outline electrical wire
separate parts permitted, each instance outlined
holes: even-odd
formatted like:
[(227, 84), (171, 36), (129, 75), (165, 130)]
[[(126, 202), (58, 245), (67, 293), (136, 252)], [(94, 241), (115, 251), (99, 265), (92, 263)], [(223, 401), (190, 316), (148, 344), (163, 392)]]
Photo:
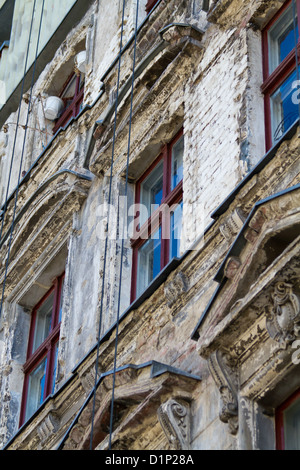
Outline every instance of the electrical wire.
[[(114, 364), (113, 371), (113, 379), (112, 394), (110, 416), (110, 422), (109, 445), (109, 450), (111, 450), (112, 438), (113, 426), (114, 404), (115, 388), (116, 368), (118, 341), (119, 320), (120, 314), (121, 291), (122, 283), (123, 257), (124, 247), (124, 242), (125, 218), (122, 229), (122, 238), (120, 260), (119, 287), (118, 297), (116, 329), (115, 344)], [(128, 137), (127, 158), (126, 167), (125, 190), (125, 202), (127, 198), (128, 188), (128, 178), (129, 160), (130, 152), (131, 134), (132, 120), (133, 102), (133, 98), (135, 75), (136, 47), (137, 40), (138, 20), (139, 0), (137, 0), (136, 11), (135, 34), (134, 45), (133, 66), (132, 75), (131, 98), (130, 107), (129, 126)]]
[[(31, 105), (33, 88), (34, 84), (34, 79), (38, 54), (41, 30), (44, 10), (44, 6), (45, 0), (43, 0), (39, 24), (35, 55), (30, 92), (30, 94), (27, 111), (26, 121), (20, 162), (17, 188), (15, 196), (15, 200), (13, 212), (13, 217), (11, 226), (8, 250), (5, 267), (5, 271), (2, 289), (2, 293), (0, 309), (0, 319), (2, 312), (8, 268), (10, 256), (10, 253), (13, 235), (17, 205), (21, 176), (25, 146), (27, 134), (27, 127), (29, 118), (29, 114)], [(26, 61), (26, 67), (24, 72), (23, 81), (24, 86), (24, 79), (26, 71), (31, 37), (36, 5), (36, 0), (34, 0), (31, 21), (29, 38), (27, 48)], [(21, 91), (21, 96), (20, 100), (19, 111), (20, 113), (21, 102), (23, 93)], [(16, 130), (15, 135), (16, 135), (18, 126), (16, 126)], [(2, 224), (4, 221), (4, 216), (3, 218)]]
[(116, 93), (115, 110), (114, 125), (112, 147), (112, 153), (110, 171), (109, 193), (108, 198), (108, 209), (106, 227), (105, 234), (106, 232), (104, 254), (102, 278), (101, 298), (100, 305), (100, 311), (98, 327), (98, 336), (95, 369), (95, 376), (92, 411), (91, 429), (90, 440), (90, 450), (92, 450), (93, 444), (95, 410), (96, 394), (98, 376), (99, 362), (99, 352), (101, 340), (102, 319), (103, 313), (103, 306), (105, 282), (108, 243), (109, 225), (109, 208), (111, 200), (112, 190), (112, 184), (114, 160), (114, 156), (116, 135), (117, 111), (119, 98), (120, 76), (121, 68), (122, 50), (124, 27), (125, 10), (126, 0), (123, 0), (122, 14), (121, 29), (119, 53), (117, 84)]

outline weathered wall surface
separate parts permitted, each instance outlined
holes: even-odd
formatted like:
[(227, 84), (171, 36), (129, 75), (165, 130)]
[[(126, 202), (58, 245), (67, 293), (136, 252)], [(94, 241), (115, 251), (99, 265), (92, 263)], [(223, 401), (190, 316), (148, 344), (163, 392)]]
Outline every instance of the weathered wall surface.
[[(217, 298), (213, 311), (206, 316), (199, 343), (191, 337), (217, 286), (214, 276), (253, 206), (260, 200), (299, 183), (299, 141), (297, 132), (279, 146), (272, 159), (246, 181), (210, 227), (212, 213), (249, 173), (265, 154), (263, 117), (261, 33), (258, 29), (283, 2), (247, 2), (247, 9), (239, 0), (214, 2), (208, 17), (199, 0), (180, 2), (162, 0), (139, 31), (129, 168), (128, 207), (133, 202), (135, 183), (159, 153), (162, 145), (170, 141), (180, 128), (184, 129), (183, 218), (184, 241), (181, 252), (186, 254), (178, 266), (171, 270), (146, 299), (130, 307), (132, 252), (129, 239), (124, 245), (117, 367), (146, 364), (154, 360), (177, 369), (170, 372), (166, 386), (156, 378), (145, 378), (147, 369), (132, 375), (120, 372), (117, 391), (121, 409), (116, 427), (122, 436), (114, 441), (116, 448), (151, 448), (149, 429), (160, 430), (152, 444), (158, 448), (170, 448), (169, 437), (159, 425), (156, 410), (172, 395), (189, 408), (190, 447), (194, 449), (234, 449), (243, 446), (238, 435), (227, 431), (227, 425), (219, 419), (220, 392), (208, 365), (205, 340), (223, 318), (227, 297)], [(127, 152), (134, 23), (136, 0), (126, 2), (124, 40), (120, 85), (121, 96), (118, 109), (111, 201), (118, 217), (109, 228), (106, 270), (104, 274), (105, 244), (105, 204), (109, 197), (111, 161), (114, 130), (114, 110), (118, 69), (117, 57), (121, 30), (121, 1), (95, 2), (74, 29), (70, 31), (36, 82), (22, 168), (27, 174), (20, 187), (17, 204), (17, 219), (7, 275), (4, 308), (0, 322), (0, 391), (4, 401), (0, 411), (0, 441), (2, 446), (17, 433), (24, 376), (22, 366), (25, 361), (32, 308), (50, 287), (53, 279), (65, 271), (56, 392), (28, 426), (12, 440), (11, 448), (56, 448), (94, 384), (96, 345), (100, 320), (103, 338), (100, 345), (99, 373), (105, 374), (113, 369), (115, 349), (115, 322), (117, 318), (121, 243), (113, 233), (121, 230), (123, 210), (119, 196), (123, 195)], [(74, 54), (86, 48), (87, 60), (83, 112), (56, 135), (52, 134), (53, 123), (44, 119), (42, 102), (63, 84), (73, 67)], [(16, 109), (0, 132), (0, 197), (5, 201), (11, 157), (14, 145)], [(106, 446), (107, 430), (105, 423), (111, 383), (108, 378), (104, 385), (99, 386), (96, 446)], [(87, 443), (92, 410), (88, 407), (66, 441), (66, 448), (84, 448)], [(14, 204), (10, 199), (3, 224), (4, 240), (1, 244), (0, 274), (1, 292), (9, 243), (9, 229), (13, 220)], [(19, 131), (8, 194), (17, 185), (24, 131)], [(151, 403), (140, 416), (134, 407), (141, 408), (145, 397)], [(145, 2), (140, 2), (140, 26), (145, 18)], [(22, 104), (20, 123), (26, 119), (26, 98)], [(134, 440), (125, 426), (134, 426)], [(178, 371), (190, 375), (186, 384)], [(103, 310), (100, 304), (104, 277)], [(238, 289), (229, 299), (238, 300)], [(249, 24), (251, 17), (257, 26)]]

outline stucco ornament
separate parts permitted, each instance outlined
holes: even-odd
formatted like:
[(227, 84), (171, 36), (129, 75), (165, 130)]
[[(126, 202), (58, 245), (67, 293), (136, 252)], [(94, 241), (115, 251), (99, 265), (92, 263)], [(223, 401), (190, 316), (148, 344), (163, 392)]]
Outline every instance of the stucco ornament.
[(266, 327), (268, 332), (271, 337), (280, 344), (283, 349), (286, 349), (290, 343), (294, 341), (296, 337), (298, 337), (300, 333), (300, 303), (298, 297), (293, 291), (293, 285), (284, 282), (277, 283), (271, 296), (273, 305), (272, 309), (267, 309)]
[(219, 417), (221, 421), (228, 424), (230, 434), (236, 435), (238, 430), (238, 410), (237, 387), (237, 383), (236, 374), (234, 373), (234, 369), (231, 358), (223, 351), (218, 350), (212, 353), (208, 361), (209, 369), (215, 382), (218, 387), (221, 397), (221, 404), (219, 413)]
[(178, 401), (174, 399), (170, 399), (159, 407), (158, 414), (159, 421), (167, 437), (172, 450), (189, 450), (190, 446), (190, 415), (189, 404), (185, 401)]

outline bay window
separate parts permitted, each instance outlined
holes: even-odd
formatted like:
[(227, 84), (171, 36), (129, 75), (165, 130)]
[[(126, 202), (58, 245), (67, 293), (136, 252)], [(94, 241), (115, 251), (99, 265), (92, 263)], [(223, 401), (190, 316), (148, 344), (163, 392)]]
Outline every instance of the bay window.
[(141, 294), (171, 259), (180, 256), (180, 247), (183, 191), (182, 187), (183, 171), (183, 147), (184, 143), (182, 129), (170, 143), (163, 147), (158, 157), (136, 184), (136, 204), (138, 208), (135, 234), (132, 239), (133, 259), (131, 301)]
[(300, 0), (296, 0), (296, 9), (292, 0), (288, 0), (285, 4), (279, 11), (267, 26), (263, 32), (264, 80), (262, 90), (265, 96), (266, 145), (269, 150), (280, 138), (284, 133), (296, 120), (299, 116), (299, 105), (295, 98), (296, 94), (295, 88), (299, 86), (297, 81), (298, 73), (296, 66), (296, 48), (299, 57), (300, 48), (299, 44)]

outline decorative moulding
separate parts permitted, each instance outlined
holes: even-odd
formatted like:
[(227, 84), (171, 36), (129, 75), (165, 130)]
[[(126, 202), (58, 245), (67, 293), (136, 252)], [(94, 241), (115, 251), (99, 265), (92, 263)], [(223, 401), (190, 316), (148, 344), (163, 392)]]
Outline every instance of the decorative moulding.
[(170, 398), (169, 400), (161, 405), (158, 410), (158, 418), (170, 444), (170, 448), (173, 450), (190, 450), (190, 406), (188, 402), (179, 398)]
[(266, 306), (266, 328), (271, 338), (278, 342), (283, 349), (287, 349), (288, 346), (300, 336), (300, 302), (298, 297), (294, 292), (293, 284), (284, 282), (280, 282), (276, 284), (271, 296), (272, 305)]
[[(10, 261), (7, 273), (7, 286), (5, 292), (6, 297), (13, 291), (17, 284), (24, 277), (53, 239), (57, 239), (57, 244), (66, 237), (66, 230), (70, 232), (72, 226), (73, 214), (80, 208), (87, 196), (91, 183), (91, 178), (85, 174), (66, 169), (58, 172), (42, 183), (35, 192), (22, 206), (15, 217), (14, 237), (10, 250)], [(10, 230), (10, 225), (3, 235), (1, 242), (1, 248), (3, 255), (3, 260), (6, 260)], [(4, 265), (0, 272), (0, 285), (3, 281)]]
[(221, 397), (221, 405), (219, 415), (221, 421), (228, 424), (230, 434), (236, 435), (238, 431), (238, 405), (237, 392), (238, 388), (237, 384), (236, 371), (234, 370), (235, 364), (229, 354), (219, 350), (216, 350), (209, 358), (208, 363), (209, 369), (214, 380), (219, 390)]
[[(155, 361), (150, 362), (136, 366), (131, 364), (116, 369), (114, 393), (114, 423), (111, 438), (112, 449), (134, 449), (135, 442), (142, 442), (154, 445), (146, 440), (152, 439), (149, 432), (149, 427), (162, 435), (157, 440), (161, 443), (168, 438), (173, 447), (184, 449), (189, 447), (190, 432), (189, 407), (190, 395), (199, 382), (200, 378)], [(113, 384), (113, 371), (101, 374), (97, 382), (95, 399), (96, 405), (93, 421), (93, 448), (107, 451), (110, 431), (110, 414)], [(94, 391), (92, 391), (58, 447), (58, 450), (84, 450), (90, 446)]]

